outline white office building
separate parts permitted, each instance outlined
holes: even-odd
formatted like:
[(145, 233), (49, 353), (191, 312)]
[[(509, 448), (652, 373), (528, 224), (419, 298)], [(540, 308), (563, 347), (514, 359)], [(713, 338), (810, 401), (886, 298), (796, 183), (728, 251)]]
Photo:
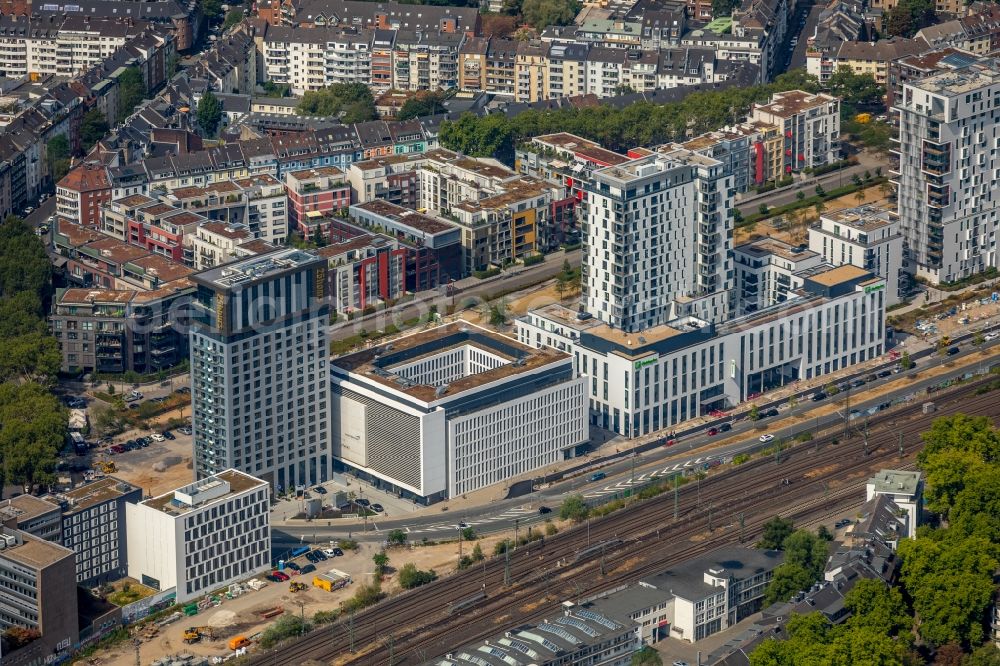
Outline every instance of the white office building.
[(584, 380), (575, 375), (572, 356), (552, 349), (533, 349), (510, 338), (467, 323), (455, 323), (407, 336), (379, 346), (332, 360), (332, 432), (337, 469), (360, 475), (378, 486), (422, 502), (432, 502), (498, 484), (575, 455), (579, 444), (588, 441)]
[(985, 58), (964, 67), (905, 83), (894, 108), (899, 118), (898, 148), (899, 170), (893, 176), (898, 188), (898, 212), (907, 250), (907, 271), (934, 284), (952, 282), (998, 266), (997, 239), (1000, 205), (995, 189), (1000, 177), (1000, 166), (996, 154), (1000, 144), (1000, 106), (995, 102), (1000, 91), (1000, 60)]
[(583, 278), (583, 305), (590, 314), (615, 329), (637, 332), (687, 315), (709, 321), (722, 321), (729, 315), (732, 295), (731, 216), (733, 179), (720, 161), (679, 148), (595, 171), (586, 185)]
[(165, 591), (175, 588), (177, 603), (182, 603), (224, 588), (230, 584), (256, 575), (270, 567), (270, 528), (269, 524), (270, 492), (267, 482), (235, 470), (229, 469), (151, 499), (126, 506), (126, 524), (128, 548), (128, 575), (154, 589)]
[(270, 481), (278, 492), (323, 482), (330, 478), (328, 340), (329, 306), (326, 297), (326, 259), (291, 247), (213, 268), (191, 277), (198, 287), (193, 305), (190, 353), (194, 441), (194, 465), (197, 478), (205, 478), (231, 467)]
[(775, 238), (763, 238), (735, 247), (734, 254), (737, 280), (736, 311), (739, 315), (746, 315), (786, 301), (795, 289), (799, 289), (807, 275), (825, 263), (819, 254), (802, 246), (795, 246)]
[(820, 221), (809, 230), (809, 249), (818, 254), (827, 262), (834, 265), (850, 264), (864, 269), (886, 280), (886, 302), (888, 307), (899, 303), (905, 294), (909, 283), (902, 270), (903, 260), (903, 236), (901, 232), (899, 219), (894, 212), (873, 206), (862, 206), (821, 214)]
[(798, 380), (821, 376), (882, 355), (884, 350), (885, 280), (852, 265), (836, 267), (824, 265), (803, 276), (801, 287), (788, 293), (785, 301), (719, 324), (688, 316), (633, 333), (611, 327), (585, 313), (578, 313), (558, 305), (537, 309), (516, 320), (517, 339), (525, 345), (560, 349), (572, 355), (577, 372), (585, 377), (591, 423), (628, 437), (642, 436), (712, 411), (732, 407), (767, 389)]

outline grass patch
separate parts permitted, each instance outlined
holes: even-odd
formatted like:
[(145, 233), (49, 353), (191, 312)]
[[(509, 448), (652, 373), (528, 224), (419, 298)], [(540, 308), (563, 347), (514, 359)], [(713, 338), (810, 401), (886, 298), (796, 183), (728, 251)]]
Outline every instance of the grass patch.
[(817, 203), (832, 200), (886, 182), (887, 178), (885, 176), (872, 179), (859, 185), (852, 183), (825, 192), (822, 196), (816, 195), (810, 196), (770, 209), (765, 213), (756, 212), (745, 216), (736, 226), (741, 227), (746, 227), (765, 219), (788, 213), (795, 210), (813, 207)]
[(124, 606), (150, 596), (153, 594), (153, 590), (136, 583), (125, 582), (112, 593), (107, 596), (107, 601), (119, 607)]

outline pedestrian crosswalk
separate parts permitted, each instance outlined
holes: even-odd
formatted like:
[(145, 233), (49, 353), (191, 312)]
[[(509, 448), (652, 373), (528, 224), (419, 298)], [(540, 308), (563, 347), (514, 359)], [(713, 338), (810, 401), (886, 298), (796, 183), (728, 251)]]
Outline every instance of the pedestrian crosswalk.
[(719, 456), (710, 455), (691, 459), (656, 470), (649, 472), (645, 472), (632, 478), (628, 478), (610, 485), (584, 493), (582, 497), (592, 499), (614, 494), (621, 493), (635, 486), (641, 486), (657, 478), (667, 476), (703, 465), (717, 459)]
[(464, 527), (474, 527), (488, 525), (495, 522), (513, 520), (531, 514), (537, 513), (537, 509), (527, 506), (521, 506), (508, 509), (496, 515), (464, 519), (459, 522), (446, 522), (436, 523), (415, 528), (406, 528), (407, 532), (412, 534), (442, 532), (456, 532)]

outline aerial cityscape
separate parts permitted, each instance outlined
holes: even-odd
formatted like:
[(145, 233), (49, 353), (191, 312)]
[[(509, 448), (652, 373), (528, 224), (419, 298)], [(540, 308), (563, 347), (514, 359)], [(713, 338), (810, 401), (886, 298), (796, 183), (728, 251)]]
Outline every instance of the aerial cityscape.
[(400, 665), (455, 666), (1000, 666), (1000, 53), (1000, 4), (971, 0), (135, 0), (0, 0), (0, 663), (4, 666)]

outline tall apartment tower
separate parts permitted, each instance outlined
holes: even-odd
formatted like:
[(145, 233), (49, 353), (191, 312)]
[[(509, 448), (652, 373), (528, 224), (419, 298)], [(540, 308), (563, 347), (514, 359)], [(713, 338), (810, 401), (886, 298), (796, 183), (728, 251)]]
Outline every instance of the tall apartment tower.
[(908, 271), (935, 284), (955, 281), (998, 265), (996, 238), (1000, 200), (995, 191), (995, 184), (1000, 178), (1000, 75), (1000, 59), (982, 58), (962, 68), (933, 75), (905, 84), (895, 108), (899, 116), (898, 150), (899, 164), (894, 180), (898, 187), (898, 212), (907, 249)]
[(594, 171), (586, 189), (585, 261), (583, 271), (584, 306), (589, 313), (613, 327), (634, 333), (690, 314), (708, 321), (723, 321), (730, 311), (733, 285), (732, 242), (732, 175), (726, 175), (722, 162), (681, 148), (671, 147), (661, 152), (616, 166)]
[(197, 286), (190, 337), (195, 469), (198, 480), (232, 468), (269, 481), (278, 492), (327, 480), (330, 474), (328, 346), (329, 307), (325, 299), (326, 263), (322, 257), (295, 249), (284, 249), (204, 271), (193, 276)]

